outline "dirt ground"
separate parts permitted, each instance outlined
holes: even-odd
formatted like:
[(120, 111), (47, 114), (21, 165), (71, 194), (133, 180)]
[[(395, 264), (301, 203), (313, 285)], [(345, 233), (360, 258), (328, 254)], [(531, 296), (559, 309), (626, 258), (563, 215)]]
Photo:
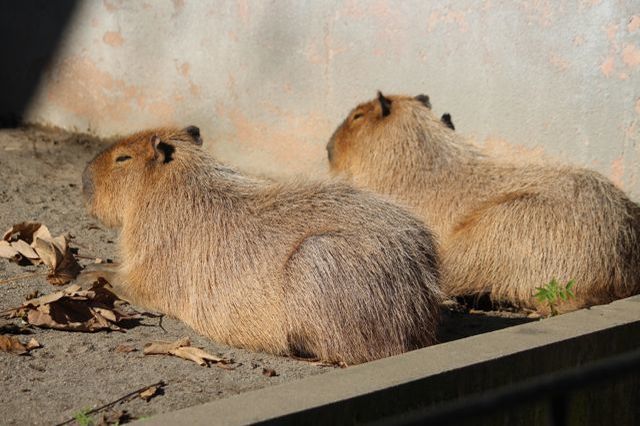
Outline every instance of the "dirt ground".
[[(160, 328), (158, 318), (145, 318), (140, 325), (123, 332), (70, 332), (33, 328), (30, 335), (17, 336), (24, 342), (34, 336), (44, 347), (22, 356), (0, 352), (0, 424), (57, 424), (73, 417), (79, 412), (100, 406), (145, 386), (163, 380), (167, 384), (162, 394), (146, 402), (139, 398), (115, 406), (119, 410), (124, 409), (137, 418), (186, 407), (244, 392), (325, 372), (333, 368), (302, 361), (232, 348), (205, 339), (177, 321), (165, 317)], [(85, 135), (77, 135), (50, 128), (0, 129), (0, 231), (27, 220), (45, 223), (55, 236), (67, 232), (74, 236), (71, 246), (78, 247), (80, 255), (112, 259), (116, 257), (116, 233), (105, 228), (85, 213), (82, 202), (80, 177), (84, 166), (107, 143)], [(439, 331), (440, 341), (444, 342), (531, 321), (526, 315), (508, 312), (460, 312), (445, 308), (444, 321)], [(44, 266), (22, 267), (0, 258), (0, 312), (20, 305), (34, 289), (45, 295), (59, 289), (48, 284), (42, 274)], [(193, 345), (235, 361), (236, 370), (230, 371), (213, 366), (208, 368), (178, 358), (166, 356), (144, 356), (141, 351), (145, 343), (159, 340), (172, 341), (184, 336), (190, 337)], [(123, 343), (138, 349), (128, 353), (116, 352), (115, 348)], [(274, 369), (278, 375), (269, 378), (262, 373), (263, 368)], [(28, 272), (35, 272), (32, 277), (4, 282)], [(17, 325), (21, 320), (11, 320)]]

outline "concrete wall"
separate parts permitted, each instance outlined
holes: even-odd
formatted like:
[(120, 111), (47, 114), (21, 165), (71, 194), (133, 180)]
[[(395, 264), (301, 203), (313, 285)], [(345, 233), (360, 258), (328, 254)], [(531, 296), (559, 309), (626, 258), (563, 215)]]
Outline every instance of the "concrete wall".
[[(497, 388), (511, 396), (513, 388), (529, 380), (547, 380), (556, 373), (583, 367), (597, 361), (638, 350), (640, 346), (640, 295), (547, 319), (440, 344), (399, 355), (225, 398), (200, 405), (156, 416), (135, 424), (150, 426), (168, 426), (177, 424), (204, 425), (377, 425), (420, 424), (489, 426), (502, 425), (550, 425), (548, 399), (567, 389), (555, 384), (552, 391), (542, 392), (519, 402), (504, 400), (499, 410), (479, 413), (485, 406), (481, 405), (469, 410), (467, 397), (487, 396)], [(576, 388), (566, 393), (566, 424), (574, 426), (605, 425), (640, 425), (640, 369), (628, 367), (621, 375), (608, 374), (598, 382)], [(464, 409), (433, 422), (419, 421), (411, 415), (418, 411), (442, 410), (447, 403), (465, 404)], [(583, 371), (575, 377), (594, 379)], [(394, 417), (403, 414), (407, 417)]]
[(525, 159), (558, 159), (595, 168), (640, 199), (640, 3), (636, 0), (587, 0), (565, 1), (539, 0), (366, 1), (360, 0), (286, 1), (107, 0), (79, 2), (55, 60), (49, 66), (25, 118), (107, 136), (157, 125), (196, 124), (203, 129), (207, 146), (221, 159), (249, 171), (276, 175), (302, 173), (318, 175), (326, 172), (325, 143), (338, 123), (355, 104), (374, 96), (377, 88), (389, 93), (430, 94), (436, 112), (451, 112), (458, 130), (493, 151)]

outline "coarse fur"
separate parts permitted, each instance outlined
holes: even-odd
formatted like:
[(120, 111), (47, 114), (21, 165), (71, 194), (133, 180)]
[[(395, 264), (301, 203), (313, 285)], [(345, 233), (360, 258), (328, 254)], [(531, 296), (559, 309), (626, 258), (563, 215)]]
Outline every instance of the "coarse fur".
[(593, 171), (574, 167), (518, 166), (489, 158), (454, 132), (445, 120), (438, 119), (424, 101), (424, 97), (386, 96), (386, 115), (381, 114), (380, 95), (377, 99), (358, 105), (332, 135), (327, 147), (333, 173), (345, 176), (358, 186), (388, 195), (409, 208), (429, 225), (441, 242), (442, 280), (444, 291), (453, 296), (490, 294), (494, 301), (506, 301), (524, 307), (547, 311), (533, 296), (537, 289), (554, 278), (563, 283), (574, 279), (576, 298), (559, 306), (560, 312), (602, 303), (640, 293), (640, 208), (603, 176)]
[(130, 135), (101, 153), (87, 167), (82, 178), (88, 210), (107, 225), (121, 228), (119, 245), (122, 264), (117, 279), (127, 298), (136, 304), (174, 316), (210, 338), (229, 345), (284, 355), (297, 355), (355, 364), (434, 344), (441, 297), (435, 241), (422, 222), (391, 203), (340, 182), (274, 182), (245, 176), (213, 160), (194, 140), (192, 127), (183, 130), (157, 129)]

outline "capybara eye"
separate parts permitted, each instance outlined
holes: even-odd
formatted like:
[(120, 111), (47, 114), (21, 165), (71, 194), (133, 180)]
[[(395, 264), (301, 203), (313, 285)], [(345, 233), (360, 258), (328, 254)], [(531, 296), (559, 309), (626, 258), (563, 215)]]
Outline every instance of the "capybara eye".
[(116, 162), (122, 162), (131, 159), (132, 157), (128, 155), (121, 155), (116, 158)]
[(356, 113), (353, 117), (353, 120), (359, 119), (359, 118), (363, 117), (364, 114), (360, 113)]

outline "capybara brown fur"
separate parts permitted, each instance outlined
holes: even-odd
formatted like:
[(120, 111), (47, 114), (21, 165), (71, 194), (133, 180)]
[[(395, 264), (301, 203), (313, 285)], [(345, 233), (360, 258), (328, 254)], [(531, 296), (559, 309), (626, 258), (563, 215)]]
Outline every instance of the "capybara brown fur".
[(379, 94), (378, 98), (357, 106), (337, 129), (327, 145), (330, 167), (334, 173), (345, 176), (358, 186), (390, 196), (422, 218), (439, 239), (443, 290), (451, 296), (490, 294), (494, 301), (506, 301), (524, 307), (547, 311), (533, 296), (538, 288), (555, 279), (562, 284), (574, 279), (575, 298), (559, 306), (560, 312), (602, 303), (640, 293), (640, 208), (603, 176), (593, 171), (569, 166), (518, 166), (489, 157), (467, 142), (454, 131), (450, 116), (439, 119), (433, 113), (427, 96), (386, 96)]
[(82, 178), (88, 211), (109, 226), (121, 228), (119, 244), (121, 261), (116, 284), (133, 303), (174, 316), (209, 338), (233, 346), (284, 355), (294, 355), (352, 364), (397, 354), (434, 343), (442, 295), (439, 288), (439, 267), (433, 235), (419, 219), (377, 196), (336, 181), (309, 182), (299, 179), (280, 183), (246, 176), (217, 162), (202, 149), (198, 128), (191, 126), (184, 129), (157, 129), (136, 133), (112, 145), (88, 164)]

